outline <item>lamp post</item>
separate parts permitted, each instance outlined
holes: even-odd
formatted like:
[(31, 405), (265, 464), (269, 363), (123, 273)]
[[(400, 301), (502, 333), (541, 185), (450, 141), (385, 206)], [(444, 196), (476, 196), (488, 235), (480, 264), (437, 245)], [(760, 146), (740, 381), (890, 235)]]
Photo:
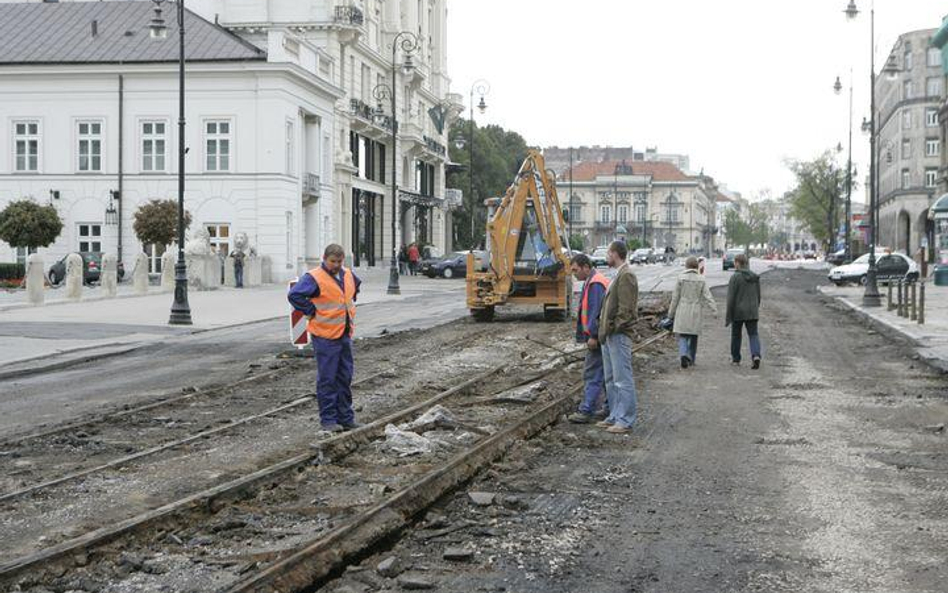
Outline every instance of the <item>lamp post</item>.
[(568, 246), (571, 252), (572, 250), (571, 244), (573, 233), (573, 216), (574, 212), (573, 201), (573, 168), (574, 164), (573, 157), (573, 149), (571, 146), (568, 151), (569, 155), (569, 196), (568, 201), (569, 207), (568, 230), (569, 237), (568, 238)]
[[(844, 230), (844, 262), (850, 262), (852, 257), (851, 248), (852, 194), (852, 171), (853, 167), (852, 160), (853, 99), (853, 82), (852, 71), (850, 71), (849, 100), (848, 139), (848, 149), (846, 183), (846, 200)], [(834, 85), (834, 91), (838, 96), (842, 91), (842, 84), (838, 76)]]
[[(874, 0), (870, 12), (870, 119), (863, 122), (863, 130), (870, 133), (870, 203), (869, 207), (870, 231), (870, 248), (869, 267), (867, 273), (865, 291), (863, 297), (863, 305), (867, 307), (881, 307), (881, 295), (878, 288), (875, 250), (877, 229), (878, 187), (878, 168), (876, 149), (879, 130), (876, 108), (875, 44), (874, 40), (875, 24)], [(848, 20), (854, 20), (859, 13), (855, 0), (850, 0), (844, 12)], [(899, 71), (891, 56), (882, 72), (894, 77)]]
[(178, 150), (178, 255), (175, 267), (175, 280), (174, 297), (169, 320), (170, 325), (192, 325), (191, 312), (188, 300), (187, 269), (184, 254), (185, 233), (184, 216), (185, 176), (185, 156), (186, 152), (185, 139), (185, 49), (184, 0), (153, 0), (155, 15), (149, 25), (150, 37), (154, 39), (167, 39), (168, 29), (162, 15), (162, 5), (169, 1), (175, 3), (179, 37), (178, 74), (179, 89)]
[(474, 194), (474, 99), (474, 95), (478, 94), (480, 97), (477, 107), (481, 115), (487, 110), (487, 105), (484, 98), (490, 91), (490, 86), (489, 82), (483, 79), (478, 79), (472, 84), (469, 95), (469, 136), (468, 141), (470, 170), (469, 171), (470, 214), (471, 228), (471, 242), (470, 249), (474, 249), (477, 246), (475, 240), (475, 224), (476, 202)]
[(393, 38), (392, 47), (391, 74), (392, 78), (390, 86), (384, 83), (379, 83), (373, 90), (373, 97), (377, 100), (376, 117), (382, 117), (384, 113), (381, 101), (390, 100), (391, 116), (391, 139), (392, 143), (391, 152), (391, 179), (392, 201), (390, 278), (387, 290), (388, 295), (400, 295), (399, 275), (397, 259), (397, 221), (399, 214), (399, 204), (397, 184), (397, 141), (398, 129), (397, 106), (398, 71), (397, 60), (398, 51), (400, 47), (405, 57), (402, 67), (406, 75), (413, 71), (414, 67), (411, 55), (418, 48), (418, 40), (415, 34), (408, 31), (401, 31)]

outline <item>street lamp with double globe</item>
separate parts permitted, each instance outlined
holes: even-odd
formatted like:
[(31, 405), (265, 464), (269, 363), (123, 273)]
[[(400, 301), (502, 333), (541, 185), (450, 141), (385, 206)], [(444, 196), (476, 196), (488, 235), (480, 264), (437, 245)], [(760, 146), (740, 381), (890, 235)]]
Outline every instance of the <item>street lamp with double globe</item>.
[(168, 28), (162, 15), (162, 6), (169, 2), (175, 4), (179, 37), (178, 74), (179, 87), (178, 92), (179, 109), (178, 128), (178, 210), (177, 214), (178, 238), (178, 257), (175, 265), (174, 290), (174, 298), (168, 324), (177, 325), (191, 325), (192, 321), (188, 298), (187, 269), (184, 254), (185, 233), (184, 216), (185, 174), (185, 47), (184, 0), (153, 0), (155, 14), (149, 25), (149, 36), (154, 39), (166, 39), (168, 35)]
[(480, 99), (477, 105), (478, 111), (482, 114), (486, 112), (487, 106), (485, 101), (485, 97), (490, 91), (490, 85), (488, 81), (480, 79), (472, 84), (469, 96), (469, 108), (470, 112), (469, 121), (469, 136), (468, 140), (469, 156), (469, 194), (471, 230), (471, 241), (470, 250), (477, 247), (475, 236), (475, 227), (476, 201), (473, 190), (474, 186), (474, 98), (475, 94), (479, 95)]

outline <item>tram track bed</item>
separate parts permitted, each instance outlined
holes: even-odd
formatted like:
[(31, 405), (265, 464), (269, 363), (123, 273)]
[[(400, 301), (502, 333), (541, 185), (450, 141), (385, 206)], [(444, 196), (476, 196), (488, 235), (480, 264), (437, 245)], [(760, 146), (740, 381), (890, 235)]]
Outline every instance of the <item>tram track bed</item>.
[[(298, 411), (276, 415), (206, 440), (202, 439), (140, 460), (0, 502), (0, 530), (10, 534), (0, 560), (0, 590), (43, 591), (178, 591), (283, 590), (266, 584), (268, 569), (295, 584), (315, 582), (328, 575), (311, 572), (313, 562), (302, 561), (303, 572), (281, 571), (283, 563), (366, 519), (368, 534), (356, 528), (349, 546), (352, 555), (409, 521), (436, 498), (468, 478), (515, 442), (552, 423), (571, 405), (579, 374), (574, 366), (580, 357), (568, 354), (554, 355), (551, 349), (572, 350), (569, 327), (562, 324), (522, 323), (505, 327), (504, 338), (488, 338), (468, 323), (444, 335), (470, 334), (470, 340), (436, 339), (441, 328), (399, 342), (400, 350), (437, 351), (424, 365), (356, 389), (356, 401), (363, 407), (364, 430), (337, 436), (315, 436), (316, 402)], [(333, 563), (317, 562), (319, 566), (337, 566), (346, 559), (337, 554)], [(547, 342), (552, 348), (531, 347), (529, 339)], [(312, 385), (312, 369), (302, 369), (307, 384)], [(376, 534), (378, 524), (388, 525)]]

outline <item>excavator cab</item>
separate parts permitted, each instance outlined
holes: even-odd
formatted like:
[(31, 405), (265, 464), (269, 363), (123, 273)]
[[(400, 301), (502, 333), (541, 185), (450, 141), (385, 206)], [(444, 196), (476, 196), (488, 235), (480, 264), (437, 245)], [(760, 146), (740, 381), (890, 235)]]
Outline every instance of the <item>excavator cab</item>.
[(492, 321), (497, 305), (529, 305), (542, 307), (547, 320), (564, 319), (569, 311), (571, 294), (569, 272), (570, 254), (566, 237), (566, 226), (556, 192), (555, 175), (545, 169), (543, 157), (538, 151), (531, 151), (521, 166), (516, 178), (503, 197), (487, 199), (488, 217), (486, 238), (489, 264), (487, 271), (476, 271), (472, 253), (468, 255), (467, 303), (473, 317), (479, 321)]

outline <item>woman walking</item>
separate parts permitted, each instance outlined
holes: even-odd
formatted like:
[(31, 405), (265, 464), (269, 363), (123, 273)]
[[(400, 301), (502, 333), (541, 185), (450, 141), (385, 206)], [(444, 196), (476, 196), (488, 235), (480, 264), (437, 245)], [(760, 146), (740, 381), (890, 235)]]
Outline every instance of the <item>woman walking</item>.
[(674, 319), (673, 331), (678, 334), (679, 350), (682, 369), (687, 368), (695, 363), (698, 339), (701, 330), (704, 307), (711, 309), (717, 316), (717, 309), (715, 301), (708, 287), (704, 276), (699, 273), (699, 261), (696, 257), (692, 256), (685, 261), (685, 270), (678, 278), (673, 294), (668, 316)]

